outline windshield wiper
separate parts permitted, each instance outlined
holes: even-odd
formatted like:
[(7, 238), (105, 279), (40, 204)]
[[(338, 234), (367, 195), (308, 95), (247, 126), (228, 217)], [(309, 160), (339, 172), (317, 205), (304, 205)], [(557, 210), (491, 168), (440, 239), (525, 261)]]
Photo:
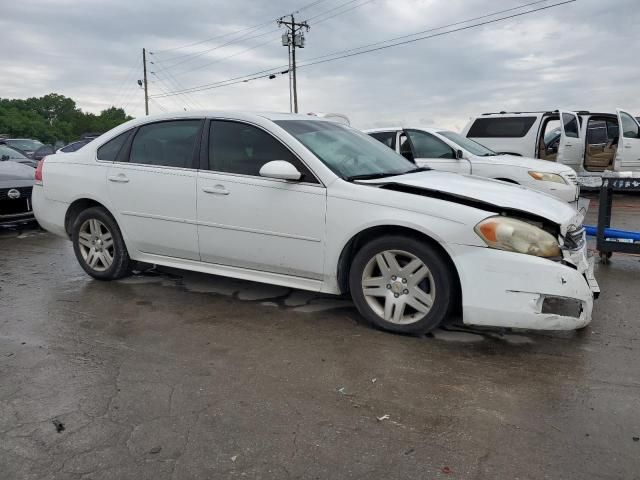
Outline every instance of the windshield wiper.
[(418, 167), (405, 172), (402, 174), (414, 173), (424, 171), (428, 171), (433, 170), (429, 167)]
[(383, 173), (376, 173), (356, 175), (348, 176), (344, 178), (348, 181), (359, 180), (364, 180), (382, 178), (390, 176), (400, 175), (403, 173), (389, 172)]

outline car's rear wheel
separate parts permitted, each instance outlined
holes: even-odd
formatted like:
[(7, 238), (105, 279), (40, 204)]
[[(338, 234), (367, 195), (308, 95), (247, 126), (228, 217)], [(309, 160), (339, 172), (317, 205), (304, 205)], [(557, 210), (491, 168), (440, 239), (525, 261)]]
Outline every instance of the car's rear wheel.
[(387, 236), (370, 242), (358, 251), (352, 263), (349, 280), (352, 297), (360, 313), (373, 324), (385, 330), (404, 333), (425, 333), (437, 327), (447, 317), (453, 302), (455, 284), (451, 270), (441, 253), (426, 243), (417, 239), (397, 236)]
[(111, 280), (121, 278), (130, 273), (131, 263), (122, 235), (115, 221), (105, 209), (100, 207), (91, 207), (81, 212), (74, 221), (72, 229), (72, 240), (76, 257), (83, 269), (94, 278), (102, 280)]

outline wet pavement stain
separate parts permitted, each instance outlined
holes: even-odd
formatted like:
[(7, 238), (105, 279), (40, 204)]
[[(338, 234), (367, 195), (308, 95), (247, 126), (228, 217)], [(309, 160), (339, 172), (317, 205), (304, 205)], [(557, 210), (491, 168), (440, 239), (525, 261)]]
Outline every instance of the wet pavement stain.
[[(424, 337), (393, 335), (365, 327), (347, 299), (169, 270), (135, 276), (119, 282), (98, 282), (87, 277), (76, 263), (70, 243), (42, 232), (31, 236), (0, 234), (0, 477), (86, 479), (132, 478), (175, 479), (218, 478), (445, 478), (484, 479), (507, 478), (635, 478), (639, 470), (640, 395), (638, 297), (636, 292), (640, 266), (637, 258), (614, 255), (612, 264), (596, 271), (604, 293), (595, 306), (594, 322), (582, 332), (535, 332), (461, 328), (453, 324)], [(65, 427), (58, 434), (53, 418)], [(317, 311), (297, 310), (320, 305)]]

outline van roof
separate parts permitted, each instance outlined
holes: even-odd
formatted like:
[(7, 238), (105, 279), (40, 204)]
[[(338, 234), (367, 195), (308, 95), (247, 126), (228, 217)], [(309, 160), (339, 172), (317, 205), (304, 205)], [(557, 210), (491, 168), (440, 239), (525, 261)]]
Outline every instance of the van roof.
[[(558, 114), (559, 112), (558, 110), (548, 111), (509, 111), (492, 112), (484, 113), (480, 116), (501, 115), (522, 115), (540, 114), (547, 115)], [(575, 110), (574, 112), (580, 115), (616, 115), (615, 113), (593, 112), (586, 110)]]

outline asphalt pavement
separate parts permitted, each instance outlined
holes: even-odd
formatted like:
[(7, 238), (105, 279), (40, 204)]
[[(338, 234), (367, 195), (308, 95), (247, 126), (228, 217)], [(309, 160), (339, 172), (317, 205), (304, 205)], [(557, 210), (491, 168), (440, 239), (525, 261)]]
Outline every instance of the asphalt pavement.
[[(35, 229), (0, 229), (0, 479), (215, 479), (222, 478), (295, 479), (640, 479), (640, 257), (614, 254), (611, 265), (597, 265), (596, 275), (602, 289), (590, 327), (578, 332), (532, 332), (446, 328), (424, 337), (392, 335), (363, 326), (350, 300), (176, 270), (151, 270), (117, 282), (99, 282), (86, 276), (76, 262), (70, 242)], [(640, 230), (640, 197), (624, 197), (615, 211), (614, 225)], [(595, 219), (593, 205), (587, 221)]]

